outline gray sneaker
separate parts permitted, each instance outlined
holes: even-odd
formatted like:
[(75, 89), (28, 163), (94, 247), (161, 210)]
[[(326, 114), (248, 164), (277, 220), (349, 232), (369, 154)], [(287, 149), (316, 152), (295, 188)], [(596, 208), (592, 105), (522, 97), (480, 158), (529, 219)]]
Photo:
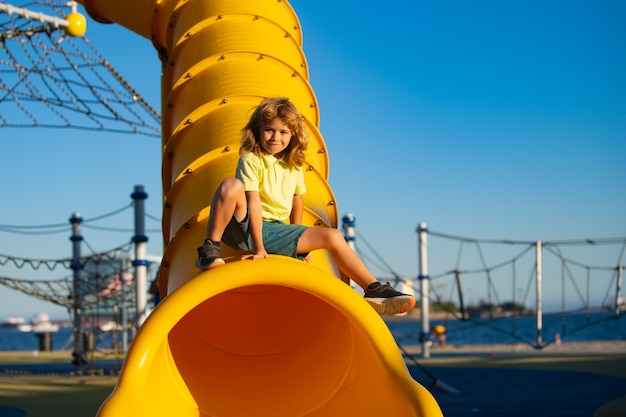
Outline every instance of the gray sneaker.
[(198, 253), (198, 257), (195, 264), (197, 268), (203, 270), (207, 270), (219, 266), (224, 265), (225, 261), (220, 257), (220, 246), (209, 242), (198, 248), (197, 249)]
[(401, 293), (393, 288), (388, 283), (371, 290), (365, 290), (364, 299), (380, 314), (399, 314), (407, 312), (415, 306), (416, 302), (415, 297), (407, 294)]

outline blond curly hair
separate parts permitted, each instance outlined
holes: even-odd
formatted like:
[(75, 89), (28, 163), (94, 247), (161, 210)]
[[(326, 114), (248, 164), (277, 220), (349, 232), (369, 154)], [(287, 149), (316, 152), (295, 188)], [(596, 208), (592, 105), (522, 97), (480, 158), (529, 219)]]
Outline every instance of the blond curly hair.
[(242, 136), (239, 154), (253, 153), (258, 156), (262, 156), (264, 151), (261, 145), (261, 138), (262, 130), (274, 120), (278, 118), (290, 129), (292, 135), (288, 147), (276, 157), (280, 159), (281, 157), (287, 165), (293, 168), (302, 166), (305, 160), (305, 156), (308, 145), (308, 136), (304, 124), (304, 119), (294, 104), (290, 102), (288, 98), (282, 97), (275, 97), (266, 99), (256, 107), (246, 126), (241, 130)]

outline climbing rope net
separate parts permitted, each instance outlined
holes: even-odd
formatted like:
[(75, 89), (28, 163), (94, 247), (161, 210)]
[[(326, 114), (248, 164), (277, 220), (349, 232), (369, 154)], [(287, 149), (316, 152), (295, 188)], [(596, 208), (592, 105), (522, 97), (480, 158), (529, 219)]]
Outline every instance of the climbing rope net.
[(73, 37), (68, 35), (60, 22), (75, 6), (74, 2), (54, 0), (12, 0), (11, 4), (4, 0), (0, 0), (0, 127), (20, 128), (25, 127), (68, 128), (136, 134), (156, 137), (160, 137), (160, 116), (104, 58), (85, 36)]
[[(53, 279), (22, 279), (0, 276), (0, 284), (32, 296), (66, 308), (70, 310), (73, 306), (73, 294), (76, 290), (85, 295), (84, 306), (94, 314), (100, 315), (104, 312), (110, 312), (115, 307), (123, 306), (130, 307), (133, 300), (132, 294), (125, 293), (124, 288), (132, 286), (132, 275), (130, 269), (123, 261), (130, 259), (131, 243), (100, 253), (93, 254), (79, 259), (80, 267), (83, 272), (78, 288), (75, 287), (73, 274), (71, 273), (74, 260), (70, 258), (52, 260), (15, 257), (10, 255), (0, 254), (0, 266), (6, 266), (10, 265), (18, 269), (28, 268), (34, 273), (43, 267), (50, 271), (60, 269), (67, 271), (68, 275)], [(101, 318), (97, 316), (96, 321)]]
[[(43, 259), (19, 257), (7, 254), (0, 254), (0, 285), (65, 308), (71, 318), (75, 306), (76, 294), (80, 294), (80, 304), (84, 312), (85, 322), (81, 334), (89, 337), (93, 342), (92, 348), (87, 351), (87, 361), (97, 352), (124, 354), (120, 341), (125, 337), (130, 339), (136, 330), (136, 290), (132, 264), (133, 254), (133, 243), (132, 238), (112, 249), (97, 252), (86, 238), (82, 236), (81, 245), (87, 248), (91, 254), (79, 258)], [(45, 225), (0, 225), (0, 233), (25, 235), (34, 237), (54, 233), (72, 234), (72, 227), (70, 223)], [(132, 208), (131, 204), (106, 214), (83, 220), (83, 228), (132, 235), (133, 229), (112, 228), (95, 224), (111, 218)], [(160, 264), (158, 260), (148, 260), (147, 277), (155, 277)], [(160, 218), (146, 213), (146, 218), (160, 223)], [(146, 229), (146, 233), (160, 233), (160, 228)], [(10, 271), (23, 277), (9, 276)], [(81, 271), (77, 281), (76, 270)], [(56, 277), (50, 277), (55, 274), (61, 275)]]
[[(621, 295), (626, 247), (626, 238), (587, 239), (544, 242), (468, 238), (428, 230), (428, 257), (436, 258), (439, 272), (429, 274), (429, 301), (435, 312), (433, 322), (447, 322), (449, 337), (471, 334), (476, 343), (520, 342), (540, 348), (586, 331), (592, 331), (594, 326), (610, 325), (615, 321), (623, 324), (626, 306)], [(409, 285), (419, 294), (419, 277), (405, 278), (391, 268), (361, 234), (357, 232), (355, 250), (371, 269), (384, 271), (392, 276), (391, 280), (400, 290), (400, 284)], [(542, 316), (545, 332), (551, 331), (538, 347), (535, 323), (537, 314)], [(414, 333), (394, 334), (397, 339), (416, 342), (420, 335)], [(549, 307), (538, 305), (537, 286), (541, 287), (543, 304), (549, 299)], [(537, 260), (537, 244), (543, 255)], [(539, 262), (542, 280), (537, 280)]]

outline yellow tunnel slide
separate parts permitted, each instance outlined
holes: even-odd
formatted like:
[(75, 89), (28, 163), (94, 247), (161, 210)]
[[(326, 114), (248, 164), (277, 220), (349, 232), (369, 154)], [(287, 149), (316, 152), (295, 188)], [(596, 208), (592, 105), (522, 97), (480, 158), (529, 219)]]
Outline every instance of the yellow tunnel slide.
[(141, 327), (125, 360), (117, 386), (98, 412), (99, 417), (212, 416), (441, 416), (441, 409), (428, 391), (412, 379), (393, 338), (381, 317), (352, 289), (343, 282), (329, 254), (316, 250), (311, 264), (280, 256), (254, 261), (240, 261), (238, 254), (224, 249), (227, 265), (202, 273), (195, 268), (196, 247), (203, 241), (212, 195), (220, 181), (235, 174), (241, 130), (256, 105), (266, 97), (286, 96), (301, 110), (311, 139), (304, 169), (307, 188), (303, 224), (313, 227), (337, 227), (337, 207), (328, 182), (328, 155), (320, 132), (318, 103), (308, 80), (308, 66), (302, 50), (302, 33), (297, 16), (287, 0), (79, 0), (91, 16), (101, 23), (117, 23), (152, 41), (162, 60), (163, 166), (163, 225), (164, 255), (158, 284), (164, 299)]

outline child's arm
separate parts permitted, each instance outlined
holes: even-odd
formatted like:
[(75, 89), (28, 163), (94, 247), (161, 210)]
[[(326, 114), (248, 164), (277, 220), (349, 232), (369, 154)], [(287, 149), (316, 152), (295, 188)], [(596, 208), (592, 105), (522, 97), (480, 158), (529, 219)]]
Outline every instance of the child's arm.
[(250, 229), (254, 251), (252, 259), (267, 258), (268, 255), (264, 247), (262, 235), (262, 210), (260, 196), (258, 191), (247, 191), (246, 194), (249, 215)]
[(290, 215), (290, 224), (302, 224), (303, 210), (304, 205), (302, 195), (294, 195), (292, 205), (292, 209)]

